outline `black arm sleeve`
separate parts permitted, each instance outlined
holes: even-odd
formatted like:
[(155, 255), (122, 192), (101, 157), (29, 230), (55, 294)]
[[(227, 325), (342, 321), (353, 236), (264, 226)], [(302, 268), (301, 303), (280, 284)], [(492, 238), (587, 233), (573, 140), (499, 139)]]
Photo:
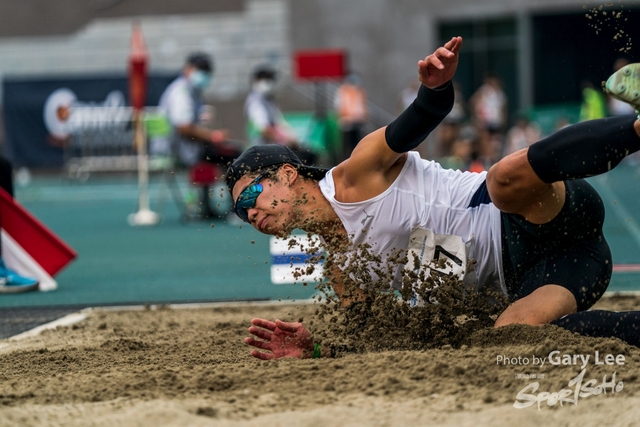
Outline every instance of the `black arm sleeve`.
[(437, 89), (429, 89), (421, 84), (417, 97), (412, 104), (391, 123), (386, 127), (385, 136), (388, 146), (397, 153), (407, 152), (417, 147), (440, 123), (450, 112), (454, 103), (454, 93), (453, 86), (450, 81)]

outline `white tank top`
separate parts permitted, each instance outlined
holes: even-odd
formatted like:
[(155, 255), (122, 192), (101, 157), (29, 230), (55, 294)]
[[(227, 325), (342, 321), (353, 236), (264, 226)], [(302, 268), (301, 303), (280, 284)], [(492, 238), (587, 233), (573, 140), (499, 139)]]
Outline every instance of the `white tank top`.
[[(385, 192), (368, 200), (354, 203), (345, 203), (335, 200), (335, 186), (331, 170), (319, 183), (320, 189), (343, 223), (354, 247), (364, 243), (370, 244), (374, 253), (381, 255), (383, 261), (398, 250), (408, 250), (411, 235), (417, 231), (421, 238), (428, 235), (436, 249), (435, 258), (439, 257), (440, 251), (456, 259), (455, 253), (466, 252), (466, 260), (476, 260), (474, 280), (477, 287), (489, 286), (500, 290), (506, 294), (502, 270), (500, 212), (490, 201), (485, 185), (486, 172), (478, 173), (456, 171), (442, 168), (438, 163), (421, 159), (417, 152), (409, 152), (407, 160), (398, 177)], [(395, 273), (394, 287), (399, 288), (401, 265)], [(457, 240), (461, 247), (446, 247)]]

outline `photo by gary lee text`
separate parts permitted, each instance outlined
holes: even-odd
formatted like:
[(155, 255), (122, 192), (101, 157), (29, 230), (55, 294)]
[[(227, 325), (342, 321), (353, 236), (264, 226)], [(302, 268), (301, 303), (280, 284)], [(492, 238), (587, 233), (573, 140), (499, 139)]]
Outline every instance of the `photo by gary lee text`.
[(496, 364), (508, 366), (543, 366), (547, 363), (554, 366), (569, 365), (580, 366), (580, 369), (584, 369), (590, 362), (594, 365), (616, 365), (621, 366), (625, 364), (625, 356), (621, 354), (616, 355), (610, 354), (600, 354), (598, 350), (591, 354), (564, 354), (557, 350), (551, 352), (545, 357), (539, 357), (535, 355), (528, 357), (519, 356), (517, 357), (511, 357), (504, 355), (496, 355)]

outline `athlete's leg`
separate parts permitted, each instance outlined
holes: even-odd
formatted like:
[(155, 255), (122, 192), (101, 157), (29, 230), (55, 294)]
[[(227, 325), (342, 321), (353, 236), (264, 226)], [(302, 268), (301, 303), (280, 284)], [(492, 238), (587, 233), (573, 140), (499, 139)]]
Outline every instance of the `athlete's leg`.
[[(514, 323), (534, 325), (546, 324), (568, 314), (589, 309), (602, 295), (608, 286), (612, 271), (610, 250), (603, 236), (599, 235), (589, 240), (579, 242), (572, 248), (553, 248), (558, 252), (529, 267), (524, 273), (518, 273), (517, 266), (505, 264), (505, 273), (516, 279), (519, 283), (509, 286), (511, 293), (516, 300), (500, 315), (495, 324), (496, 327)], [(515, 263), (522, 264), (527, 263), (516, 256)], [(566, 216), (564, 211), (558, 218), (562, 218)], [(531, 253), (530, 245), (526, 252)]]
[(596, 337), (615, 337), (635, 346), (640, 347), (640, 311), (613, 312), (609, 311), (594, 310), (574, 313), (556, 320), (551, 323), (565, 329), (585, 335)]
[[(617, 166), (624, 157), (640, 149), (640, 122), (633, 115), (585, 122), (568, 127), (529, 147), (505, 158), (492, 167), (487, 176), (487, 188), (492, 201), (502, 212), (515, 215), (503, 215), (503, 251), (507, 250), (503, 259), (506, 272), (513, 278), (516, 301), (503, 312), (496, 322), (496, 327), (514, 323), (540, 324), (552, 321), (561, 316), (588, 309), (606, 290), (611, 273), (610, 252), (601, 233), (601, 221), (575, 233), (570, 232), (571, 224), (583, 223), (583, 216), (599, 206), (589, 202), (598, 199), (578, 181), (570, 181), (607, 172)], [(579, 237), (590, 229), (597, 234), (589, 240)], [(591, 278), (584, 279), (585, 269), (592, 269)], [(640, 85), (640, 79), (635, 77), (627, 84)], [(504, 232), (514, 225), (513, 235)], [(533, 256), (535, 260), (527, 265), (529, 256)], [(552, 248), (550, 252), (544, 250), (546, 244)], [(557, 238), (549, 238), (549, 231)]]
[(503, 212), (521, 215), (528, 221), (534, 224), (543, 224), (548, 222), (558, 214), (564, 204), (565, 187), (563, 182), (558, 182), (551, 184), (543, 182), (533, 170), (527, 159), (527, 149), (522, 149), (504, 158), (490, 168), (486, 180), (488, 193), (495, 206)]
[(495, 327), (505, 326), (509, 324), (526, 324), (535, 326), (550, 323), (579, 334), (595, 337), (615, 337), (640, 348), (640, 311), (617, 312), (597, 310), (576, 312), (575, 298), (566, 288), (554, 285), (547, 285), (538, 289), (531, 294), (517, 301), (507, 308), (499, 317), (495, 323)]
[(536, 325), (547, 323), (567, 314), (589, 309), (602, 295), (608, 286), (612, 271), (612, 258), (610, 249), (602, 233), (604, 218), (604, 206), (596, 191), (584, 180), (566, 181), (565, 204), (558, 215), (550, 222), (543, 224), (533, 224), (518, 215), (502, 213), (501, 217), (502, 229), (503, 270), (508, 293), (514, 302), (499, 317), (496, 326), (517, 323)]
[(533, 224), (543, 224), (554, 218), (560, 211), (564, 203), (564, 184), (560, 181), (596, 175), (612, 169), (627, 155), (640, 150), (640, 122), (633, 116), (623, 116), (580, 123), (561, 130), (529, 147), (506, 157), (491, 168), (487, 176), (487, 188), (492, 201), (501, 211), (521, 215)]

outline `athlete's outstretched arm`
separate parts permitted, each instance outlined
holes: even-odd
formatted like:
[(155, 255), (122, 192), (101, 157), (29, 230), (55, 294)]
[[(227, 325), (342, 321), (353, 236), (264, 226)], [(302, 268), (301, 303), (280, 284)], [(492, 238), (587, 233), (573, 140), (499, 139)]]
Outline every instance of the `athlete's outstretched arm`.
[(377, 130), (368, 135), (357, 145), (350, 158), (338, 166), (342, 178), (347, 186), (356, 185), (361, 182), (371, 184), (371, 178), (375, 175), (386, 175), (406, 153), (419, 145), (450, 111), (453, 105), (453, 89), (450, 82), (456, 72), (462, 41), (462, 37), (455, 37), (418, 63), (418, 76), (422, 84), (417, 98), (412, 105), (388, 126)]

